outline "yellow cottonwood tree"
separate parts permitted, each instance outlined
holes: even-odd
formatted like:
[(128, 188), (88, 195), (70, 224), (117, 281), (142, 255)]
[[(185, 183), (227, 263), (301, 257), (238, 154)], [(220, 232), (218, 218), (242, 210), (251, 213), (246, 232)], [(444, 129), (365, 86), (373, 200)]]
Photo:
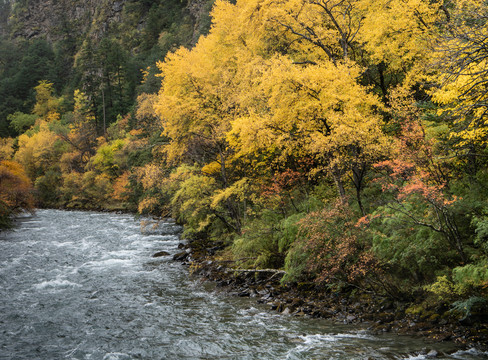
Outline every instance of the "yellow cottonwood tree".
[(443, 35), (438, 42), (433, 63), (438, 71), (433, 74), (431, 81), (438, 85), (432, 90), (433, 100), (442, 107), (440, 113), (447, 112), (454, 120), (451, 135), (459, 148), (486, 146), (488, 133), (488, 108), (487, 104), (488, 96), (486, 90), (488, 83), (488, 35), (486, 14), (488, 10), (487, 2), (480, 2), (472, 0), (457, 0), (451, 12), (451, 22)]
[(200, 40), (194, 49), (190, 50), (182, 48), (167, 57), (164, 63), (159, 64), (163, 79), (162, 87), (159, 93), (157, 101), (154, 107), (157, 115), (163, 120), (164, 133), (172, 140), (167, 149), (168, 156), (170, 161), (186, 160), (204, 165), (216, 161), (220, 164), (221, 170), (220, 174), (221, 182), (225, 185), (227, 181), (226, 162), (230, 154), (226, 141), (226, 133), (230, 127), (230, 121), (237, 110), (234, 82), (237, 65), (236, 60), (231, 48), (226, 48), (215, 35)]
[(24, 168), (29, 177), (33, 180), (40, 176), (51, 166), (57, 163), (58, 159), (58, 154), (54, 150), (55, 142), (59, 139), (57, 135), (48, 129), (47, 124), (43, 124), (38, 132), (35, 133), (30, 136), (26, 134), (19, 135), (18, 142), (19, 149), (15, 155), (14, 159), (20, 163)]
[[(350, 61), (357, 49), (356, 35), (361, 28), (362, 16), (359, 12), (358, 1), (288, 1), (254, 0), (238, 1), (233, 5), (224, 1), (218, 1), (213, 12), (214, 22), (210, 34), (204, 38), (191, 50), (181, 49), (170, 55), (159, 66), (162, 73), (162, 87), (155, 105), (156, 114), (163, 120), (164, 132), (171, 140), (168, 150), (170, 159), (197, 162), (209, 176), (219, 175), (224, 188), (230, 185), (228, 173), (229, 163), (250, 156), (280, 153), (283, 158), (289, 157), (312, 156), (320, 165), (314, 172), (326, 171), (335, 179), (341, 196), (345, 196), (343, 177), (350, 172), (359, 196), (366, 167), (387, 152), (387, 142), (381, 131), (381, 119), (375, 109), (382, 107), (368, 87), (359, 84), (362, 69)], [(284, 40), (277, 41), (277, 34), (284, 35)]]
[(402, 1), (380, 0), (361, 0), (357, 2), (358, 11), (362, 17), (362, 26), (358, 34), (358, 39), (370, 57), (371, 61), (378, 63), (382, 62), (392, 71), (407, 69), (417, 62), (425, 59), (431, 51), (431, 43), (438, 32), (437, 23), (447, 21), (444, 11), (444, 0), (429, 1), (425, 0), (406, 0)]
[(343, 176), (351, 171), (354, 184), (359, 192), (362, 185), (362, 178), (368, 166), (388, 153), (389, 143), (381, 128), (382, 120), (375, 110), (381, 107), (378, 98), (368, 92), (368, 88), (361, 85), (357, 82), (361, 70), (352, 63), (336, 63), (326, 60), (314, 65), (298, 66), (286, 57), (278, 57), (269, 62), (269, 67), (261, 82), (258, 92), (264, 93), (267, 100), (264, 113), (258, 108), (250, 110), (246, 116), (241, 116), (233, 122), (233, 130), (229, 135), (239, 147), (239, 155), (278, 147), (282, 157), (293, 156), (297, 157), (312, 156), (316, 161), (317, 167), (314, 172), (325, 171), (332, 175), (336, 182), (340, 195), (344, 196)]
[(16, 162), (7, 160), (2, 160), (0, 163), (0, 229), (10, 226), (10, 216), (23, 210), (33, 211), (34, 205), (34, 200), (32, 192), (32, 186), (31, 182), (25, 173), (21, 165)]
[(59, 120), (60, 116), (59, 113), (60, 99), (53, 97), (53, 84), (43, 80), (33, 89), (36, 91), (36, 103), (33, 110), (33, 113), (38, 116), (40, 120), (50, 122), (54, 121)]
[(0, 161), (3, 160), (10, 160), (14, 152), (13, 146), (14, 144), (14, 139), (10, 138), (0, 138)]
[(50, 124), (59, 120), (60, 116), (58, 111), (59, 107), (60, 99), (55, 98), (53, 94), (53, 84), (46, 81), (40, 81), (39, 85), (35, 87), (36, 95), (36, 103), (32, 112), (38, 116), (36, 123), (31, 130), (19, 136), (18, 141), (18, 150), (14, 158), (21, 164), (32, 181), (35, 181), (37, 177), (41, 176), (52, 166), (57, 165), (60, 156), (59, 151), (55, 151), (55, 145), (59, 138), (57, 134), (50, 129)]
[(32, 194), (32, 186), (31, 182), (25, 173), (21, 165), (15, 161), (4, 160), (0, 162), (0, 203), (6, 204), (13, 212), (23, 209), (28, 210), (32, 210), (34, 206), (34, 202)]

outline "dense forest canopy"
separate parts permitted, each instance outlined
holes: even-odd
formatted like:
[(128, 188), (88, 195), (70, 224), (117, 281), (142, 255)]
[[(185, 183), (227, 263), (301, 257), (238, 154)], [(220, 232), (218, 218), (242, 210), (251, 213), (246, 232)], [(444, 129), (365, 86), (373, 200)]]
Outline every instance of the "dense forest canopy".
[(239, 267), (285, 269), (285, 282), (315, 281), (329, 289), (357, 288), (397, 299), (421, 298), (430, 303), (449, 305), (465, 316), (486, 309), (488, 296), (487, 80), (488, 2), (475, 0), (361, 0), (136, 1), (125, 1), (116, 12), (112, 1), (102, 2), (91, 15), (92, 27), (58, 19), (58, 30), (22, 39), (24, 15), (30, 6), (28, 1), (0, 2), (2, 29), (0, 60), (0, 190), (0, 213), (5, 224), (11, 212), (36, 206), (84, 209), (120, 209), (173, 217), (185, 224), (185, 237), (204, 237), (224, 247), (219, 256), (236, 261)]

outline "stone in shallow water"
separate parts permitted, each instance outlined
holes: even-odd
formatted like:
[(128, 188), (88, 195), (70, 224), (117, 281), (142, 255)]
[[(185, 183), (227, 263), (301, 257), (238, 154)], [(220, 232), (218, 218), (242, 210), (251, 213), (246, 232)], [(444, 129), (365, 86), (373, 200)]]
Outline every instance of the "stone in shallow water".
[(189, 255), (189, 253), (185, 251), (177, 253), (173, 256), (173, 260), (178, 261), (182, 261), (186, 259)]
[(168, 252), (164, 251), (160, 251), (152, 255), (152, 257), (159, 257), (171, 255)]
[(432, 350), (428, 352), (426, 356), (428, 357), (426, 358), (436, 358), (438, 356), (438, 352), (436, 350)]

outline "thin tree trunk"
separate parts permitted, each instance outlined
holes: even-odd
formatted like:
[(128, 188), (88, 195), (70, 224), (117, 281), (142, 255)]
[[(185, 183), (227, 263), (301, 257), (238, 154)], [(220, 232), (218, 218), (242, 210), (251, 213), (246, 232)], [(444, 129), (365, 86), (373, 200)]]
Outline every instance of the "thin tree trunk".
[(336, 168), (332, 171), (332, 175), (338, 191), (339, 195), (343, 204), (344, 203), (346, 202), (346, 195), (345, 190), (340, 171)]

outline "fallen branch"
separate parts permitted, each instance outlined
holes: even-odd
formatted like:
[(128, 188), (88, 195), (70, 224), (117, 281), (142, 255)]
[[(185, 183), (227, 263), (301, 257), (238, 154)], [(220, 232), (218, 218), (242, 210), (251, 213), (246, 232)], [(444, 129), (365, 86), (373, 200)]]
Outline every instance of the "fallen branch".
[(270, 281), (274, 278), (280, 275), (284, 276), (287, 272), (283, 270), (271, 269), (226, 269), (231, 272), (244, 273), (265, 273), (272, 274), (272, 275), (268, 277), (266, 281)]
[(268, 273), (281, 274), (285, 274), (287, 273), (283, 270), (271, 269), (229, 269), (227, 270), (236, 272), (253, 273)]

